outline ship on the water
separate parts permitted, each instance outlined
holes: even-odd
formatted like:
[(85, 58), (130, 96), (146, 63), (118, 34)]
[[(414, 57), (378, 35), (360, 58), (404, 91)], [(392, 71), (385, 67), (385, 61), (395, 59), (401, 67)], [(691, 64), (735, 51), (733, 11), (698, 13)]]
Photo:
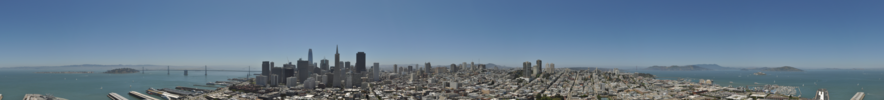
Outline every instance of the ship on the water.
[(767, 75), (765, 73), (761, 72), (758, 72), (754, 73), (754, 75)]

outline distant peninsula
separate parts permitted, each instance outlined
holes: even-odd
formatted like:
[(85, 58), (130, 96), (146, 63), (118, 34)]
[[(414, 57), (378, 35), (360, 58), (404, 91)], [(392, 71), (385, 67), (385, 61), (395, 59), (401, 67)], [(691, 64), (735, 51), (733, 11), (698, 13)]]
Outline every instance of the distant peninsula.
[(138, 70), (130, 68), (119, 68), (115, 69), (109, 70), (103, 73), (114, 74), (122, 74), (131, 73), (135, 73), (139, 72)]
[(671, 71), (701, 71), (712, 70), (710, 69), (701, 67), (694, 65), (689, 65), (679, 66), (675, 65), (669, 66), (655, 66), (657, 65), (646, 68), (646, 69), (653, 70)]

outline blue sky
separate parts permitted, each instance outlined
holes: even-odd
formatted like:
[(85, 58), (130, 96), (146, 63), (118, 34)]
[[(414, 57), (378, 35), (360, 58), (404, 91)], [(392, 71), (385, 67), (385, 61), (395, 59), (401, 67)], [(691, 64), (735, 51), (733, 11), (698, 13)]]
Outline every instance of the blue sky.
[(619, 67), (663, 65), (678, 65), (712, 63), (734, 67), (794, 66), (801, 68), (841, 67), (846, 68), (883, 68), (884, 34), (884, 0), (834, 1), (798, 0), (569, 0), (549, 1), (525, 0), (128, 0), (1, 0), (0, 7), (0, 67), (31, 66), (50, 66), (84, 64), (145, 64), (183, 66), (260, 66), (260, 61), (286, 62), (287, 58), (293, 61), (302, 58), (306, 60), (308, 48), (313, 48), (315, 62), (323, 58), (333, 60), (335, 45), (339, 45), (343, 61), (355, 62), (355, 54), (359, 51), (366, 52), (368, 62), (379, 62), (383, 65), (432, 63), (438, 65), (475, 61), (516, 67), (525, 61), (543, 60), (561, 67), (587, 66), (592, 67)]

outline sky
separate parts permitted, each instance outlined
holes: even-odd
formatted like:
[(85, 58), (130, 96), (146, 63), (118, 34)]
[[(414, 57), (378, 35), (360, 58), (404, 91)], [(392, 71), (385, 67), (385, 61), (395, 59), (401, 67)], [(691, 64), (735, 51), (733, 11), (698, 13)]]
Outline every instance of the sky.
[(221, 66), (232, 67), (261, 66), (261, 61), (286, 62), (307, 59), (308, 48), (313, 50), (314, 62), (324, 59), (334, 60), (335, 46), (340, 46), (341, 60), (355, 63), (355, 54), (361, 51), (366, 53), (368, 63), (377, 62), (385, 66), (394, 64), (405, 65), (430, 62), (434, 65), (446, 65), (465, 62), (490, 63), (511, 67), (521, 67), (522, 62), (540, 60), (561, 67), (646, 67), (656, 65), (717, 64), (727, 67), (767, 67), (790, 66), (801, 68), (883, 68), (884, 34), (884, 0), (839, 0), (835, 1), (799, 0), (559, 0), (549, 1), (527, 0), (0, 0), (0, 67), (77, 65), (82, 64), (136, 65), (143, 64), (181, 66)]

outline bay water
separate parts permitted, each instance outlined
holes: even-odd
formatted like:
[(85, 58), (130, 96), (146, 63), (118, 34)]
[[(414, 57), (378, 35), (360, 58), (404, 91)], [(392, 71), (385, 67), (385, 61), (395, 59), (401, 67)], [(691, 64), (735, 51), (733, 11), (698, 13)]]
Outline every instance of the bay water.
[(748, 86), (753, 87), (768, 84), (774, 84), (784, 86), (796, 86), (800, 88), (800, 92), (796, 92), (796, 96), (800, 94), (802, 98), (813, 98), (817, 90), (821, 88), (827, 89), (832, 100), (848, 100), (858, 92), (866, 92), (865, 100), (880, 100), (884, 99), (884, 75), (884, 71), (875, 70), (806, 70), (803, 72), (763, 72), (768, 75), (753, 75), (756, 71), (660, 71), (640, 70), (636, 72), (655, 74), (660, 79), (676, 80), (680, 78), (690, 79), (696, 83), (699, 79), (712, 79), (714, 84), (725, 86), (731, 85), (735, 87), (740, 86)]
[[(171, 71), (167, 76), (167, 71), (144, 71), (144, 74), (140, 73), (118, 74), (103, 74), (104, 70), (94, 70), (95, 73), (89, 74), (57, 74), (35, 73), (33, 72), (56, 71), (65, 71), (63, 70), (14, 70), (4, 69), (0, 71), (0, 92), (6, 100), (21, 100), (25, 94), (47, 94), (72, 100), (108, 100), (107, 94), (113, 92), (121, 95), (131, 100), (141, 100), (127, 93), (130, 91), (136, 91), (147, 95), (146, 90), (152, 87), (156, 89), (169, 88), (174, 88), (177, 86), (191, 87), (203, 89), (217, 89), (213, 87), (194, 86), (194, 84), (204, 85), (208, 82), (225, 81), (230, 78), (244, 78), (248, 73), (244, 71), (240, 72), (220, 71), (209, 71), (207, 76), (203, 71), (189, 71), (189, 75), (185, 76), (182, 71)], [(156, 98), (161, 97), (150, 95)], [(251, 72), (254, 74), (259, 72)]]

